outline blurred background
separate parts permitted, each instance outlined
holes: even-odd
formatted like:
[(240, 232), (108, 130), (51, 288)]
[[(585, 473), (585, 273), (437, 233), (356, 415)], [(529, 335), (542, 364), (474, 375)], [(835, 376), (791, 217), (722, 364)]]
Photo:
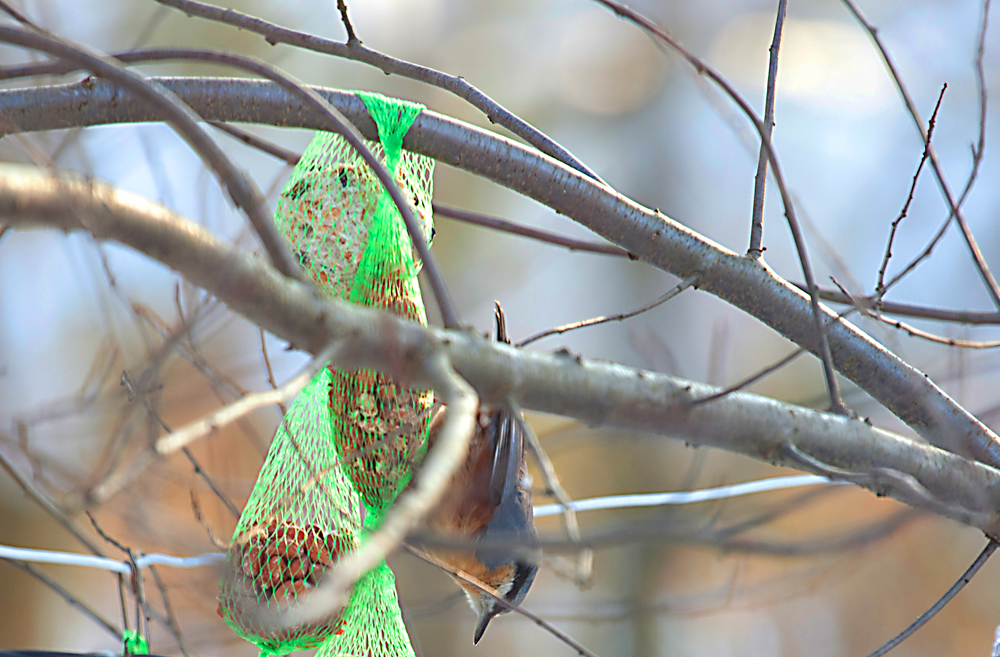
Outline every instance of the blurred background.
[[(620, 532), (623, 539), (596, 551), (593, 588), (584, 591), (546, 567), (524, 604), (599, 655), (838, 656), (866, 654), (906, 626), (950, 586), (986, 542), (977, 531), (844, 487), (813, 492), (791, 491), (686, 507), (581, 514), (584, 532)], [(48, 231), (8, 231), (0, 240), (0, 454), (35, 489), (63, 507), (79, 530), (103, 546), (82, 512), (84, 494), (105, 491), (161, 429), (120, 384), (123, 371), (142, 386), (173, 428), (269, 384), (260, 331), (158, 265), (127, 249)], [(348, 0), (354, 26), (366, 46), (464, 78), (565, 146), (619, 191), (738, 252), (746, 250), (758, 143), (751, 126), (723, 94), (636, 28), (587, 0)], [(818, 282), (830, 288), (830, 275), (856, 294), (872, 293), (892, 220), (899, 214), (924, 146), (867, 34), (836, 0), (790, 2), (779, 64), (774, 142), (806, 233)], [(502, 302), (514, 341), (551, 326), (632, 309), (666, 292), (677, 280), (640, 262), (571, 251), (441, 218), (434, 246), (462, 318), (484, 331), (491, 329), (493, 300)], [(160, 45), (212, 48), (257, 56), (316, 86), (377, 91), (422, 102), (435, 111), (492, 129), (480, 112), (446, 92), (355, 63), (265, 42), (260, 37), (141, 0), (15, 0), (11, 3), (49, 31), (105, 51)], [(532, 349), (572, 351), (714, 384), (733, 384), (792, 351), (793, 345), (753, 319), (706, 294), (690, 291), (636, 318), (544, 339)], [(164, 125), (122, 125), (0, 139), (3, 161), (58, 164), (154, 199), (248, 249), (257, 248), (212, 176), (180, 138)], [(980, 125), (975, 65), (982, 2), (914, 0), (863, 2), (926, 121), (944, 83), (948, 83), (933, 138), (954, 191), (965, 186)], [(658, 437), (590, 429), (558, 417), (529, 417), (572, 497), (691, 489), (792, 473), (751, 460)], [(135, 550), (190, 555), (216, 550), (212, 537), (227, 542), (236, 519), (179, 454), (89, 508), (104, 531)], [(402, 553), (390, 559), (415, 649), (422, 655), (570, 655), (571, 649), (514, 614), (495, 620), (477, 648), (471, 645), (475, 617), (448, 576)], [(645, 2), (631, 3), (728, 77), (761, 113), (776, 1)], [(30, 576), (0, 561), (0, 648), (121, 651), (111, 635)], [(996, 355), (989, 351), (958, 351), (860, 320), (860, 325), (994, 427), (1000, 403)], [(994, 561), (934, 620), (893, 655), (988, 655), (999, 616), (1000, 563)], [(193, 446), (192, 455), (237, 507), (245, 503), (281, 413), (269, 407)], [(993, 310), (957, 231), (951, 229), (928, 260), (888, 294), (891, 300), (951, 309)], [(160, 569), (188, 651), (197, 655), (255, 655), (216, 615), (217, 572)], [(593, 237), (585, 228), (505, 189), (440, 164), (435, 173), (435, 202), (474, 210), (580, 238)], [(29, 498), (7, 473), (0, 473), (0, 544), (84, 552), (70, 533)], [(345, 34), (333, 0), (227, 0), (226, 6), (299, 30), (341, 40)], [(998, 165), (988, 129), (986, 155), (964, 209), (989, 264), (1000, 266)], [(936, 182), (925, 170), (895, 243), (890, 273), (919, 253), (947, 215)], [(39, 569), (120, 628), (121, 612), (114, 574), (48, 565)], [(806, 356), (752, 387), (753, 391), (818, 409), (827, 403), (819, 363)], [(765, 214), (766, 262), (791, 281), (802, 277), (777, 195), (769, 185)], [(291, 169), (220, 132), (217, 140), (275, 200)], [(284, 382), (307, 360), (271, 336), (263, 336), (276, 381)], [(847, 404), (879, 426), (912, 434), (868, 397), (845, 383)], [(251, 132), (300, 153), (310, 139), (309, 132), (246, 125)], [(938, 336), (995, 340), (997, 330), (913, 321)], [(141, 67), (149, 75), (234, 75), (209, 65), (173, 64)], [(987, 89), (997, 89), (1000, 37), (988, 31), (984, 61)], [(152, 651), (179, 655), (174, 637), (154, 623)], [(193, 327), (189, 338), (163, 354), (164, 339), (187, 319)], [(730, 538), (701, 531), (757, 519), (751, 528)], [(2, 65), (38, 60), (33, 54), (3, 46)], [(559, 519), (546, 518), (539, 530), (560, 537)], [(674, 537), (627, 539), (635, 529)], [(42, 79), (45, 84), (76, 81), (80, 75)], [(159, 593), (147, 582), (151, 603), (161, 609)], [(998, 118), (995, 103), (986, 116), (990, 130)]]

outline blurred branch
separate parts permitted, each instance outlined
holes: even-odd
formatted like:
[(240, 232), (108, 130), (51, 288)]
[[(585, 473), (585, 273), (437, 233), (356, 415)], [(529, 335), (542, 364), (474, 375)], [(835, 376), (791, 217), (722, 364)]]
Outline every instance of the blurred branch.
[[(649, 210), (537, 152), (491, 133), (426, 110), (419, 115), (403, 143), (407, 149), (443, 161), (517, 191), (568, 216), (632, 253), (635, 257), (683, 279), (699, 273), (699, 289), (731, 303), (815, 354), (819, 351), (812, 323), (811, 299), (760, 262), (735, 254), (662, 214)], [(1000, 467), (1000, 444), (993, 432), (955, 402), (921, 372), (907, 364), (846, 321), (837, 321), (828, 332), (837, 369), (934, 445)], [(106, 83), (91, 83), (0, 92), (0, 110), (24, 130), (44, 130), (71, 126), (160, 120), (150, 109)], [(207, 120), (252, 122), (320, 129), (323, 121), (273, 83), (217, 78), (209, 79), (156, 79), (193, 106)], [(376, 129), (361, 101), (353, 93), (317, 90), (340, 109), (367, 138), (376, 138)], [(823, 313), (829, 321), (836, 316), (824, 307)]]
[(929, 609), (920, 616), (902, 632), (877, 650), (871, 653), (868, 657), (880, 657), (892, 650), (924, 625), (948, 604), (971, 580), (998, 547), (998, 543), (991, 538), (979, 555), (953, 586)]
[[(268, 64), (253, 58), (219, 51), (171, 48), (157, 48), (122, 54), (119, 59), (124, 62), (135, 63), (150, 61), (177, 60), (207, 62), (225, 65), (254, 73), (276, 83), (323, 118), (323, 130), (339, 134), (368, 166), (388, 193), (399, 212), (428, 278), (445, 327), (457, 328), (460, 323), (439, 267), (422, 234), (414, 209), (383, 162), (372, 153), (361, 134), (342, 113), (313, 89), (304, 85), (293, 77)], [(268, 216), (266, 229), (278, 236), (274, 225)], [(204, 138), (218, 151), (217, 146), (204, 134)], [(266, 236), (258, 229), (259, 234), (267, 247)], [(279, 243), (287, 256), (284, 243), (278, 235)], [(114, 70), (126, 70), (114, 64)], [(105, 56), (102, 61), (114, 61)], [(291, 275), (279, 266), (279, 271)], [(292, 271), (298, 271), (296, 263)]]
[(39, 580), (67, 602), (71, 606), (76, 608), (98, 625), (114, 636), (118, 641), (122, 641), (122, 632), (109, 621), (71, 594), (54, 580), (32, 565), (17, 560), (6, 560), (9, 564), (25, 572)]
[[(542, 152), (605, 185), (604, 181), (563, 147), (519, 117), (509, 111), (459, 76), (454, 76), (429, 68), (394, 58), (366, 47), (359, 40), (351, 41), (349, 32), (348, 43), (344, 44), (280, 26), (240, 12), (192, 0), (154, 0), (161, 4), (181, 10), (187, 15), (224, 23), (263, 36), (270, 45), (281, 43), (374, 66), (388, 75), (393, 74), (419, 81), (445, 90), (463, 99), (484, 113), (490, 121), (509, 130)], [(346, 22), (346, 10), (343, 15)]]
[[(948, 223), (953, 217), (958, 224), (980, 276), (995, 304), (1000, 309), (1000, 287), (989, 268), (961, 210), (960, 203), (956, 203), (955, 199), (946, 179), (936, 151), (930, 142), (927, 130), (914, 101), (897, 70), (893, 61), (878, 34), (877, 28), (866, 20), (852, 0), (842, 0), (850, 12), (868, 32), (885, 64), (926, 147), (936, 179), (950, 210)], [(985, 35), (989, 2), (985, 4), (981, 42)]]
[[(657, 434), (740, 453), (775, 464), (785, 464), (846, 481), (978, 527), (991, 536), (1000, 535), (1000, 472), (992, 468), (876, 428), (864, 421), (819, 412), (740, 392), (706, 405), (692, 406), (691, 401), (717, 392), (713, 387), (599, 361), (587, 361), (562, 351), (551, 355), (520, 351), (471, 332), (427, 328), (375, 310), (315, 297), (310, 287), (283, 277), (263, 263), (159, 205), (105, 185), (67, 175), (58, 177), (36, 169), (6, 165), (0, 171), (0, 216), (16, 227), (44, 225), (68, 231), (86, 230), (99, 239), (114, 239), (159, 260), (262, 327), (297, 347), (315, 353), (334, 341), (343, 341), (335, 363), (345, 369), (376, 368), (411, 386), (442, 391), (448, 380), (428, 372), (426, 364), (441, 356), (482, 395), (484, 404), (499, 403), (508, 397), (533, 410), (575, 418), (590, 426), (606, 426)], [(404, 497), (396, 507), (410, 514)]]
[[(243, 209), (276, 268), (286, 276), (297, 278), (301, 276), (298, 266), (275, 228), (261, 191), (249, 176), (235, 166), (199, 123), (202, 119), (171, 92), (154, 81), (150, 81), (104, 54), (50, 35), (7, 25), (0, 25), (0, 41), (44, 52), (65, 59), (122, 87), (174, 128), (219, 176), (236, 205)], [(15, 122), (5, 127), (10, 128), (21, 127)], [(5, 117), (5, 123), (10, 123), (10, 117)]]
[(489, 595), (501, 606), (527, 618), (539, 627), (547, 631), (582, 657), (597, 657), (594, 654), (575, 641), (568, 635), (560, 631), (540, 617), (516, 604), (512, 604), (496, 591), (479, 580), (441, 560), (411, 545), (404, 545), (405, 549), (418, 558), (450, 574), (455, 578), (465, 582), (476, 589)]
[[(1000, 324), (1000, 312), (983, 312), (950, 310), (926, 307), (887, 301), (880, 301), (881, 311), (888, 314), (964, 324), (979, 325), (989, 325)], [(820, 288), (819, 293), (820, 297), (824, 300), (842, 304), (852, 305), (865, 310), (876, 310), (876, 300), (868, 297), (855, 296), (836, 290)], [(802, 283), (792, 283), (802, 289)]]
[[(572, 500), (560, 481), (558, 474), (550, 458), (536, 435), (524, 417), (523, 412), (517, 403), (509, 399), (510, 410), (515, 422), (519, 424), (525, 437), (527, 447), (532, 453), (544, 480), (546, 494), (553, 496), (562, 508), (563, 527), (570, 541), (579, 543), (581, 536), (576, 510), (572, 507)], [(574, 578), (576, 584), (582, 588), (592, 586), (593, 564), (593, 553), (588, 547), (578, 550)]]
[[(774, 101), (780, 44), (786, 9), (787, 0), (778, 0), (773, 39), (769, 49), (769, 61), (763, 124), (766, 132), (764, 139), (770, 141), (774, 124)], [(763, 213), (768, 160), (767, 150), (762, 142), (759, 154), (756, 174), (752, 210), (751, 234), (748, 255), (754, 257), (762, 257)]]

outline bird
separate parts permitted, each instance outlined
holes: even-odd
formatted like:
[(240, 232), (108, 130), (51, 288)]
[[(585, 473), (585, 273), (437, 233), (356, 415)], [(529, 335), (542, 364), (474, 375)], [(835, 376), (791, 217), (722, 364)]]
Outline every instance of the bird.
[[(436, 533), (450, 539), (468, 539), (468, 547), (438, 547), (427, 550), (440, 560), (490, 586), (508, 603), (518, 606), (525, 597), (537, 574), (538, 566), (529, 547), (538, 540), (533, 514), (531, 484), (525, 457), (525, 436), (521, 418), (516, 418), (507, 406), (487, 410), (481, 406), (477, 423), (466, 460), (455, 474), (442, 500), (428, 518), (428, 526)], [(493, 617), (511, 610), (465, 580), (454, 577), (478, 616), (472, 641), (477, 645)], [(496, 303), (496, 340), (509, 344), (502, 307)], [(428, 442), (432, 445), (435, 432), (443, 423), (447, 408), (441, 408), (433, 418)]]

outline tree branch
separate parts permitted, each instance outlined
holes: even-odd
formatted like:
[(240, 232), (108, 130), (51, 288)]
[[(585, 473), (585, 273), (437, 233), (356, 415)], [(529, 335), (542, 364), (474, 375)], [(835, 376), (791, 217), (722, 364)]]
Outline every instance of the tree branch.
[(484, 403), (499, 403), (510, 397), (529, 409), (576, 418), (590, 426), (605, 426), (665, 435), (851, 481), (876, 492), (975, 526), (994, 537), (1000, 535), (1000, 471), (872, 427), (864, 421), (818, 412), (739, 391), (707, 405), (692, 406), (691, 401), (716, 392), (716, 388), (604, 362), (590, 362), (563, 352), (540, 354), (521, 351), (471, 332), (427, 328), (375, 310), (315, 297), (310, 287), (282, 276), (259, 259), (241, 251), (159, 205), (100, 183), (6, 164), (0, 170), (0, 216), (16, 228), (43, 225), (68, 231), (86, 230), (99, 239), (115, 239), (162, 262), (210, 292), (235, 311), (296, 346), (314, 353), (336, 340), (344, 344), (335, 362), (344, 369), (377, 368), (414, 387), (442, 388), (442, 374), (427, 365), (443, 359), (481, 394)]
[[(683, 279), (698, 273), (700, 288), (741, 309), (814, 354), (818, 352), (809, 297), (761, 263), (750, 260), (716, 244), (666, 216), (639, 205), (554, 160), (504, 138), (427, 110), (419, 115), (404, 141), (404, 147), (506, 186), (568, 216), (632, 253), (635, 257)], [(833, 360), (839, 372), (862, 388), (933, 445), (1000, 467), (1000, 445), (996, 435), (921, 373), (824, 307), (825, 321), (835, 320), (828, 333)], [(106, 83), (90, 83), (0, 92), (0, 110), (23, 130), (42, 130), (113, 123), (160, 120), (147, 106)], [(188, 103), (207, 120), (250, 122), (319, 129), (322, 120), (273, 83), (231, 79), (156, 79)], [(343, 112), (367, 139), (376, 137), (375, 125), (355, 94), (316, 89)]]

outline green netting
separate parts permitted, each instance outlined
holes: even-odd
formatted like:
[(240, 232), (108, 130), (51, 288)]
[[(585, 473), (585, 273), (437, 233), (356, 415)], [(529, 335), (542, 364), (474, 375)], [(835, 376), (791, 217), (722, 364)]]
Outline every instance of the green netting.
[(261, 647), (261, 655), (278, 655), (318, 645), (341, 629), (341, 616), (298, 627), (274, 627), (274, 620), (261, 614), (288, 610), (294, 601), (304, 598), (342, 553), (356, 549), (360, 532), (361, 506), (351, 483), (346, 479), (333, 451), (331, 427), (326, 409), (331, 382), (329, 370), (322, 370), (296, 398), (275, 435), (257, 481), (236, 528), (229, 551), (220, 593), (220, 615), (238, 634)]
[[(306, 272), (327, 292), (337, 298), (347, 299), (368, 240), (368, 233), (382, 193), (382, 186), (372, 171), (340, 135), (318, 131), (304, 153), (279, 197), (275, 218), (276, 227), (286, 237)], [(404, 150), (398, 157), (398, 167), (387, 167), (395, 170), (396, 181), (417, 212), (425, 238), (430, 242), (433, 222), (431, 205), (433, 160)], [(384, 146), (380, 143), (368, 142), (368, 146), (377, 157), (384, 159)], [(419, 269), (419, 259), (408, 243), (406, 247)], [(419, 111), (421, 106), (407, 105)], [(382, 97), (368, 94), (369, 99)]]
[[(434, 393), (405, 389), (388, 376), (369, 370), (346, 372), (335, 368), (330, 399), (334, 436), (345, 470), (354, 483), (367, 509), (366, 526), (376, 527), (382, 514), (409, 481), (413, 463), (423, 457)], [(400, 316), (426, 324), (425, 312), (417, 280), (417, 267), (411, 242), (400, 214), (386, 190), (382, 191), (376, 202), (366, 247), (357, 267), (348, 298), (353, 303), (384, 308)], [(404, 171), (422, 161), (426, 174), (418, 178), (428, 181), (420, 205), (430, 206), (430, 180), (433, 164), (431, 160), (409, 158), (401, 152), (402, 139), (421, 110), (420, 106), (371, 94), (359, 94), (376, 122), (386, 166), (396, 178), (414, 178)]]
[(329, 640), (317, 653), (316, 657), (413, 657), (414, 655), (400, 612), (393, 573), (384, 561), (357, 582), (349, 604), (344, 613), (344, 630)]
[[(370, 371), (345, 372), (334, 368), (320, 373), (297, 397), (277, 432), (255, 486), (234, 533), (221, 586), (219, 613), (238, 634), (258, 645), (264, 657), (322, 645), (321, 655), (353, 655), (357, 657), (411, 657), (413, 652), (401, 618), (392, 572), (384, 562), (356, 583), (348, 606), (339, 614), (303, 626), (283, 627), (274, 616), (302, 600), (345, 551), (356, 549), (361, 535), (377, 527), (382, 514), (411, 477), (411, 466), (423, 456), (434, 393), (404, 389), (389, 377)], [(427, 323), (416, 277), (420, 265), (399, 212), (375, 176), (340, 136), (318, 132), (302, 157), (279, 199), (275, 220), (310, 276), (330, 295), (363, 305), (382, 307), (408, 319)], [(431, 207), (433, 160), (401, 151), (402, 138), (423, 107), (376, 95), (358, 93), (378, 126), (380, 142), (370, 147), (383, 160), (418, 213), (424, 237), (429, 241), (433, 230)]]

